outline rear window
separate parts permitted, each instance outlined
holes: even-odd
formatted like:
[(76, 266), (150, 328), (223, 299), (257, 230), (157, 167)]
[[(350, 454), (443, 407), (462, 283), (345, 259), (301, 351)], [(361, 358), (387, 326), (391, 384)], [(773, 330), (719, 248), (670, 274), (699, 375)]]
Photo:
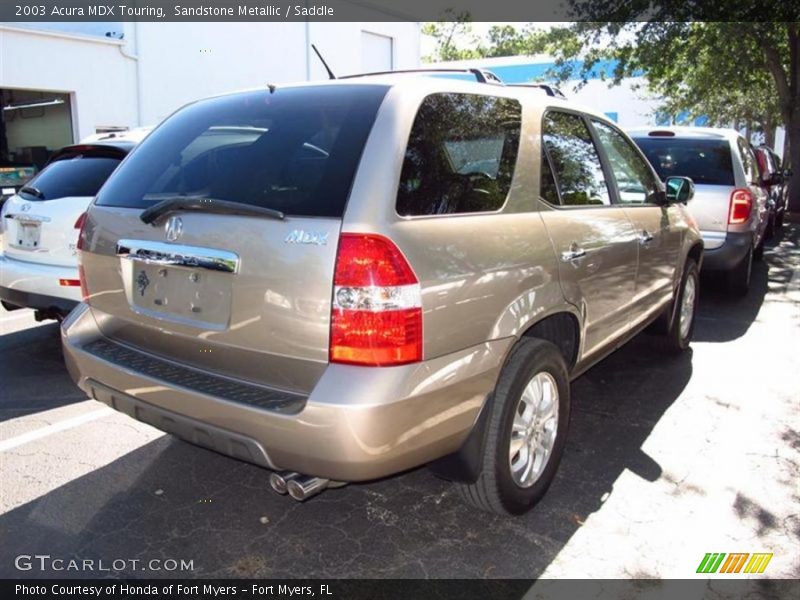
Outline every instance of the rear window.
[(688, 176), (697, 184), (734, 186), (733, 164), (729, 142), (725, 140), (695, 139), (648, 137), (648, 138), (634, 138), (635, 143), (640, 147), (663, 181), (670, 176)]
[(21, 191), (20, 195), (30, 201), (53, 200), (65, 197), (94, 197), (111, 174), (120, 163), (120, 158), (115, 158), (104, 156), (75, 155), (51, 163), (27, 184), (27, 188), (35, 188), (38, 192)]
[(510, 188), (519, 147), (521, 122), (521, 106), (516, 100), (475, 94), (440, 93), (427, 96), (419, 108), (410, 134), (400, 178), (396, 208), (399, 215), (411, 216), (496, 211), (502, 207)]
[(340, 217), (343, 213), (354, 175), (366, 141), (387, 88), (373, 85), (347, 86), (317, 86), (256, 91), (204, 100), (188, 106), (169, 118), (147, 138), (101, 191), (96, 204), (107, 206), (145, 208), (159, 201), (177, 196), (210, 198), (276, 209), (290, 215)]

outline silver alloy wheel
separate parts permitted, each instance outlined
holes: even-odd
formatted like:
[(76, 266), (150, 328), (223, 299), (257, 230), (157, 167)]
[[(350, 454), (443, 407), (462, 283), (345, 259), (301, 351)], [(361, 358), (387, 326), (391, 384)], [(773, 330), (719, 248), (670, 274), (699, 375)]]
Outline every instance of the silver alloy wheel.
[(689, 277), (686, 281), (683, 292), (682, 302), (681, 302), (679, 322), (680, 336), (682, 340), (688, 337), (694, 315), (696, 295), (696, 281), (694, 277)]
[(517, 485), (523, 488), (529, 488), (540, 478), (547, 464), (555, 443), (558, 425), (559, 399), (558, 388), (554, 377), (546, 372), (538, 372), (526, 385), (515, 410), (509, 449), (509, 462), (512, 478)]

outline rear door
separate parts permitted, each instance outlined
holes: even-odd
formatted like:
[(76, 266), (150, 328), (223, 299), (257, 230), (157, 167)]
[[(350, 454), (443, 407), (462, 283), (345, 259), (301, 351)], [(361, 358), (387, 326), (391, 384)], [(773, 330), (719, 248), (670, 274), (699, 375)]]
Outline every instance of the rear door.
[(545, 114), (542, 127), (543, 143), (541, 195), (551, 210), (540, 211), (559, 260), (559, 275), (566, 298), (584, 312), (585, 334), (583, 357), (601, 351), (627, 332), (631, 308), (634, 302), (638, 243), (634, 229), (623, 207), (611, 204), (612, 192), (587, 123), (582, 116), (576, 113), (551, 110)]
[(707, 250), (718, 248), (724, 244), (727, 234), (731, 195), (736, 188), (736, 180), (730, 142), (723, 137), (680, 137), (669, 131), (656, 131), (645, 137), (637, 137), (633, 140), (642, 150), (663, 181), (669, 176), (689, 176), (695, 184), (695, 195), (691, 203), (691, 212), (699, 227)]
[[(301, 393), (310, 391), (327, 363), (334, 267), (342, 215), (362, 151), (387, 88), (382, 86), (342, 85), (268, 89), (204, 100), (184, 108), (151, 133), (101, 191), (86, 223), (83, 260), (90, 304), (106, 336), (160, 356), (221, 374)], [(149, 225), (140, 220), (144, 208), (181, 199), (195, 207), (166, 211)], [(285, 219), (215, 209), (219, 201), (282, 211)]]
[(636, 318), (642, 321), (672, 298), (675, 271), (682, 242), (684, 224), (679, 208), (674, 205), (665, 205), (661, 188), (657, 176), (638, 150), (622, 133), (608, 123), (592, 120), (593, 126), (613, 176), (616, 189), (616, 202), (623, 206), (635, 229), (639, 247), (639, 255), (635, 294)]
[(58, 266), (77, 266), (76, 245), (79, 231), (76, 227), (78, 219), (85, 211), (97, 192), (125, 155), (125, 151), (103, 146), (76, 146), (67, 149), (55, 157), (43, 171), (21, 188), (18, 195), (9, 199), (3, 209), (4, 221), (3, 251), (8, 257), (29, 262)]

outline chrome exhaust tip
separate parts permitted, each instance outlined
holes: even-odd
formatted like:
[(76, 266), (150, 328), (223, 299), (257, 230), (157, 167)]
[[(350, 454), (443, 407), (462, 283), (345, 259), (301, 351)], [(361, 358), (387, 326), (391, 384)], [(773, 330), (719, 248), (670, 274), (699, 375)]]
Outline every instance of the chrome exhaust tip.
[(278, 472), (273, 472), (270, 474), (269, 481), (270, 485), (275, 492), (282, 495), (286, 495), (288, 491), (287, 484), (292, 480), (302, 476), (298, 473), (289, 471), (282, 471)]
[(289, 495), (296, 501), (304, 501), (318, 494), (326, 489), (330, 482), (328, 479), (310, 476), (299, 476), (288, 481), (286, 487)]

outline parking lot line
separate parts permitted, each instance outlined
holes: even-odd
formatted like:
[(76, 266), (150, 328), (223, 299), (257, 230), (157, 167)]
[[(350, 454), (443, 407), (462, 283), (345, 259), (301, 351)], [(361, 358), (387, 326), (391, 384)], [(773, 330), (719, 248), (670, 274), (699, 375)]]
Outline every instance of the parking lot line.
[(81, 425), (111, 414), (114, 412), (111, 408), (104, 407), (99, 409), (37, 429), (7, 440), (0, 441), (0, 452), (7, 451), (25, 444)]

